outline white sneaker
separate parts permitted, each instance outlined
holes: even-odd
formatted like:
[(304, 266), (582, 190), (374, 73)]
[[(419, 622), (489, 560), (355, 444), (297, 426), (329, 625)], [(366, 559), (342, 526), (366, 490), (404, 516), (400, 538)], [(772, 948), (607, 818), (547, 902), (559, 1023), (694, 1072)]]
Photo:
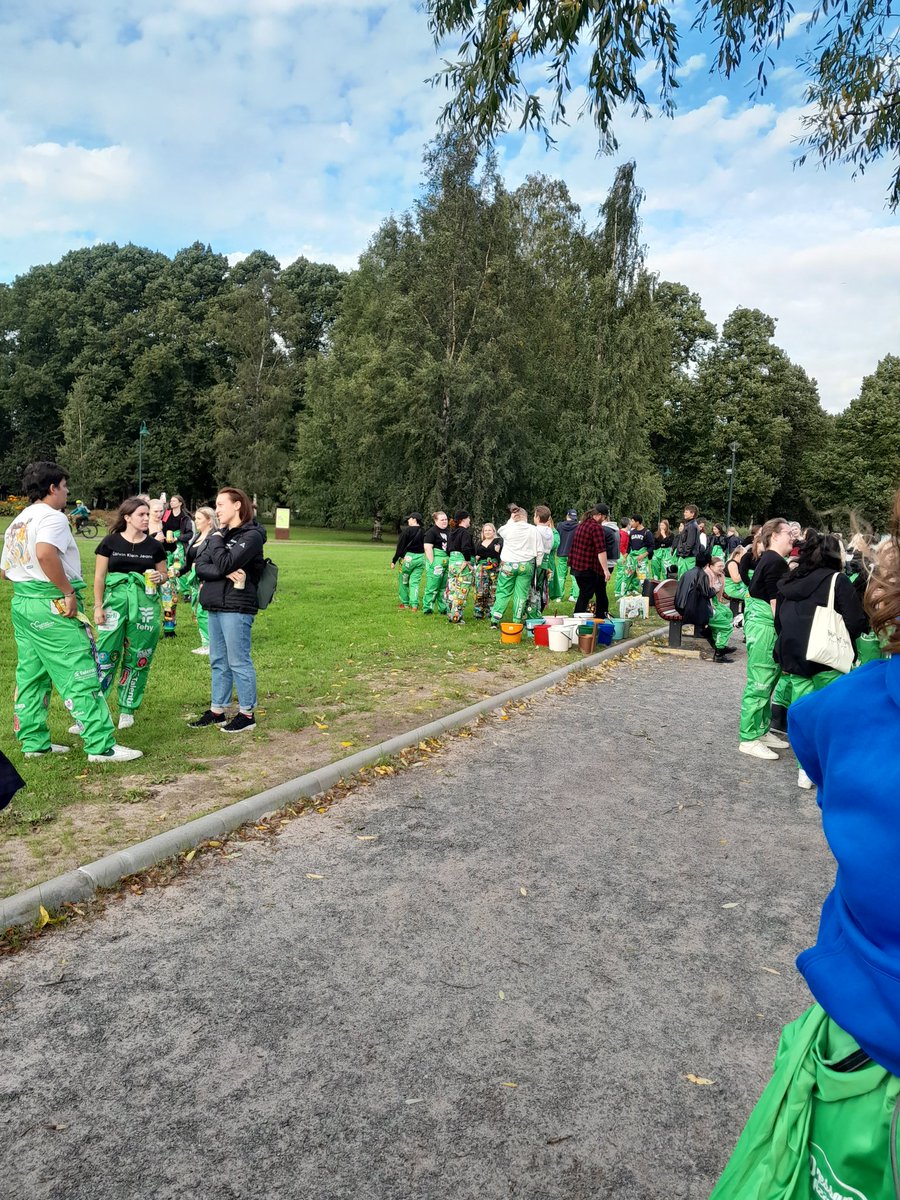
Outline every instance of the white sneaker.
[(40, 751), (24, 752), (24, 758), (37, 758), (52, 754), (65, 754), (69, 752), (70, 747), (66, 745), (51, 744), (48, 750)]
[(138, 750), (114, 744), (110, 751), (105, 754), (89, 754), (87, 759), (91, 762), (102, 763), (116, 763), (132, 761), (143, 757), (143, 753)]
[(805, 790), (810, 790), (814, 788), (814, 783), (804, 770), (800, 767), (798, 774), (798, 778), (797, 782), (799, 787)]
[(134, 725), (134, 718), (133, 714), (121, 713), (119, 717), (117, 729), (121, 730), (129, 728)]
[(778, 755), (764, 743), (763, 738), (750, 741), (742, 741), (739, 748), (741, 753), (764, 760), (778, 760)]
[(84, 725), (79, 721), (77, 721), (68, 728), (68, 734), (81, 736), (84, 731)]
[(192, 650), (191, 652), (196, 655), (209, 656), (209, 646), (202, 646)]
[(761, 740), (763, 744), (771, 749), (785, 749), (789, 747), (789, 742), (769, 730), (762, 736)]

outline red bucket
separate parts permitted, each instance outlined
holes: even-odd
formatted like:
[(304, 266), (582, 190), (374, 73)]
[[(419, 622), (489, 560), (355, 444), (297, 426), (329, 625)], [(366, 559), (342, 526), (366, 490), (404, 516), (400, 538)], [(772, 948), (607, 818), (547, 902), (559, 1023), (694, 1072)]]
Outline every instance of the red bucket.
[(549, 649), (549, 634), (551, 626), (544, 624), (534, 627), (534, 642), (535, 646), (542, 646)]

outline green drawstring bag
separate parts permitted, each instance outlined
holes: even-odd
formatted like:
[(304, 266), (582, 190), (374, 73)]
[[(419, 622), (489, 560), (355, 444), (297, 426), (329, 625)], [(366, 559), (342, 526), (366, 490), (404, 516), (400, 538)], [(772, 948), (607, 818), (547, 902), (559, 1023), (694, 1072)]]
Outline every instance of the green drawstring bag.
[(897, 1119), (900, 1112), (900, 1079), (870, 1060), (817, 1003), (783, 1030), (775, 1060), (773, 1075), (749, 1119), (731, 1157), (709, 1200), (900, 1200), (900, 1176), (897, 1165)]

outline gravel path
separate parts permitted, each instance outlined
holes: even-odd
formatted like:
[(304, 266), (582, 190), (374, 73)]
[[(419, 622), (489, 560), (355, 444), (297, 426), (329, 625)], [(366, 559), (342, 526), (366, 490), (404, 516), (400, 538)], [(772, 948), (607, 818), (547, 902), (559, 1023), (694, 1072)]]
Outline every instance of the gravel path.
[(279, 839), (244, 845), (241, 856), (192, 875), (176, 886), (127, 901), (0, 964), (0, 1187), (6, 1200), (413, 1200), (579, 1200), (583, 1197), (685, 1200), (706, 1197), (768, 1075), (780, 1028), (811, 1002), (792, 959), (814, 940), (820, 903), (834, 875), (812, 794), (796, 789), (793, 758), (762, 764), (737, 754), (737, 715), (744, 661), (727, 666), (647, 652), (598, 679), (540, 699), (505, 722), (494, 717), (425, 767), (409, 770), (291, 824)]

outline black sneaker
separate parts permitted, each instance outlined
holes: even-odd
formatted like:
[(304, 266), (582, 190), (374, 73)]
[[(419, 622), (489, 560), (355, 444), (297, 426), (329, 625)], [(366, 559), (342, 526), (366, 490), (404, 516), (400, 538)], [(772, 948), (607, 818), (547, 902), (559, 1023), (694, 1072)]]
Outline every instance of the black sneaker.
[(235, 717), (226, 724), (221, 725), (221, 731), (227, 733), (237, 733), (253, 729), (257, 726), (253, 715), (248, 715), (239, 711)]
[(197, 720), (189, 722), (190, 727), (197, 728), (201, 728), (216, 724), (223, 725), (226, 721), (226, 714), (223, 712), (219, 714), (208, 708)]

